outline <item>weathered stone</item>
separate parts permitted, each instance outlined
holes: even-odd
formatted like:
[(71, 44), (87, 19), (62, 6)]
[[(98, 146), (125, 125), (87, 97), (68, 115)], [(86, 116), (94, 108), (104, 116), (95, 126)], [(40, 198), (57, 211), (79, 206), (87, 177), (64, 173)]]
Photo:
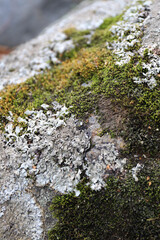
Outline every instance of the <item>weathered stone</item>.
[[(108, 176), (120, 174), (121, 176), (125, 176), (125, 166), (127, 159), (119, 155), (119, 150), (123, 149), (125, 145), (124, 141), (121, 137), (113, 138), (107, 132), (100, 138), (101, 127), (113, 129), (116, 127), (121, 128), (122, 124), (121, 119), (127, 116), (125, 111), (121, 112), (121, 108), (117, 106), (113, 110), (112, 102), (103, 98), (98, 103), (101, 107), (100, 112), (103, 116), (103, 122), (100, 126), (96, 115), (92, 114), (86, 123), (76, 119), (74, 116), (66, 117), (68, 113), (68, 109), (55, 101), (52, 103), (53, 109), (44, 103), (41, 106), (43, 110), (27, 110), (25, 119), (19, 117), (17, 121), (27, 123), (25, 130), (18, 126), (14, 129), (13, 124), (13, 115), (11, 111), (6, 119), (10, 122), (5, 126), (5, 133), (1, 134), (0, 145), (0, 239), (5, 240), (17, 239), (30, 240), (36, 240), (47, 239), (47, 231), (56, 223), (56, 219), (52, 219), (48, 208), (53, 197), (58, 194), (73, 191), (77, 197), (81, 192), (76, 187), (84, 173), (89, 178), (92, 189), (97, 190), (101, 189), (105, 184), (105, 180)], [(93, 1), (90, 5), (82, 4), (80, 8), (63, 19), (55, 25), (50, 27), (41, 35), (37, 38), (26, 44), (21, 46), (14, 52), (0, 63), (2, 83), (1, 87), (3, 88), (3, 84), (18, 83), (50, 66), (47, 62), (49, 59), (57, 63), (56, 52), (61, 53), (67, 49), (73, 47), (72, 42), (67, 42), (65, 34), (61, 31), (67, 26), (75, 26), (80, 29), (93, 29), (100, 25), (106, 16), (115, 15), (121, 10), (128, 1)], [(125, 14), (125, 20), (137, 25), (140, 19), (140, 27), (143, 27), (143, 22), (149, 3), (146, 3), (146, 7), (141, 8), (141, 15), (133, 14), (131, 10), (127, 10), (129, 15)], [(138, 181), (137, 173), (143, 168), (143, 164), (139, 164), (131, 170), (134, 180)], [(154, 74), (157, 74), (159, 66), (154, 64), (159, 58), (152, 55)], [(125, 44), (120, 43), (120, 45), (114, 43), (112, 47), (115, 46), (115, 52), (118, 56), (119, 45), (124, 50)], [(119, 25), (111, 29), (116, 32), (119, 28), (119, 35), (123, 30), (123, 26)], [(150, 37), (146, 38), (148, 27), (145, 31), (144, 43), (148, 46)], [(124, 40), (128, 42), (134, 40), (135, 34), (132, 40), (132, 35)], [(151, 12), (157, 16), (155, 12), (156, 2)], [(147, 24), (148, 16), (144, 23)], [(156, 34), (155, 41), (158, 39)], [(126, 28), (129, 29), (129, 23)], [(125, 63), (121, 61), (120, 65)], [(88, 15), (84, 14), (88, 11)], [(53, 38), (54, 31), (56, 33)], [(139, 80), (135, 79), (135, 83)], [(19, 136), (22, 129), (23, 131)]]

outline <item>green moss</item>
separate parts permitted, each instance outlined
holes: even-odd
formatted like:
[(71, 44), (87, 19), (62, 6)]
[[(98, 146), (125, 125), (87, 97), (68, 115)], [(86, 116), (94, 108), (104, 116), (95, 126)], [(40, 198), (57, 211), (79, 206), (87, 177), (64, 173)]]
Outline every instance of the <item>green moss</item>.
[(114, 25), (119, 21), (123, 19), (122, 18), (123, 14), (119, 14), (121, 15), (116, 15), (118, 16), (106, 18), (100, 26), (100, 27), (95, 30), (95, 32), (92, 37), (91, 41), (91, 45), (98, 45), (103, 43), (110, 42), (117, 39), (117, 36), (115, 36), (111, 33), (110, 28)]
[(61, 54), (57, 54), (58, 60), (59, 58), (62, 62), (63, 61), (76, 58), (77, 56), (77, 52), (78, 52), (77, 48), (75, 48), (64, 52)]
[(137, 182), (130, 176), (126, 179), (118, 179), (113, 177), (109, 177), (106, 182), (106, 187), (98, 191), (91, 190), (89, 186), (87, 186), (83, 183), (79, 184), (77, 188), (81, 191), (81, 194), (77, 197), (72, 193), (55, 197), (51, 206), (51, 211), (53, 211), (53, 216), (58, 218), (58, 222), (55, 226), (49, 233), (49, 240), (54, 240), (58, 239), (63, 240), (72, 240), (70, 239), (80, 240), (84, 239), (91, 240), (100, 240), (105, 239), (109, 240), (113, 239), (134, 240), (138, 239), (145, 240), (152, 240), (150, 239), (158, 240), (160, 237), (160, 191), (159, 184), (160, 168), (155, 169), (152, 172), (150, 168), (144, 170), (138, 175), (139, 181)]
[(117, 132), (108, 128), (104, 129), (97, 135), (101, 137), (105, 134), (108, 133), (111, 137), (112, 138), (116, 138), (117, 134), (115, 133)]
[[(122, 66), (117, 66), (111, 52), (105, 49), (101, 50), (98, 48), (92, 48), (80, 51), (75, 59), (66, 61), (43, 74), (35, 77), (20, 85), (8, 87), (2, 94), (0, 114), (1, 112), (2, 128), (5, 123), (3, 118), (11, 110), (16, 120), (19, 116), (24, 117), (24, 113), (26, 109), (40, 109), (41, 104), (44, 103), (51, 104), (52, 100), (57, 100), (61, 103), (65, 103), (67, 107), (72, 106), (70, 112), (81, 118), (86, 118), (89, 114), (95, 110), (98, 110), (98, 101), (103, 96), (110, 99), (114, 103), (122, 107), (127, 113), (128, 118), (130, 119), (127, 123), (127, 131), (123, 131), (123, 137), (128, 143), (128, 147), (131, 153), (138, 152), (153, 155), (159, 152), (160, 146), (160, 136), (159, 132), (160, 122), (160, 112), (159, 108), (160, 104), (160, 79), (157, 77), (157, 86), (151, 90), (146, 84), (137, 84), (133, 82), (133, 77), (141, 77), (142, 73), (142, 65), (143, 61), (146, 61), (146, 52), (144, 55), (144, 59), (138, 56), (131, 59), (129, 63)], [(83, 87), (82, 83), (87, 83), (90, 82), (90, 87)]]
[(149, 49), (146, 48), (144, 51), (143, 55), (143, 59), (145, 63), (148, 63), (149, 61), (149, 53), (150, 53)]
[(64, 32), (67, 36), (68, 39), (72, 39), (75, 46), (75, 49), (70, 51), (65, 52), (61, 55), (63, 56), (59, 56), (62, 60), (71, 58), (76, 56), (76, 54), (79, 50), (83, 48), (90, 47), (97, 45), (101, 45), (101, 44), (106, 42), (107, 41), (109, 42), (117, 39), (117, 37), (113, 35), (110, 31), (111, 26), (112, 26), (122, 19), (123, 14), (121, 14), (114, 17), (110, 17), (106, 18), (100, 26), (95, 31), (92, 37), (91, 38), (91, 43), (88, 43), (88, 36), (91, 34), (89, 30), (85, 30), (81, 31), (74, 28), (69, 28), (64, 31)]
[(129, 63), (122, 66), (118, 66), (112, 61), (108, 61), (107, 67), (101, 71), (98, 72), (98, 76), (93, 82), (91, 87), (93, 92), (97, 94), (102, 94), (111, 99), (115, 103), (121, 107), (123, 106), (124, 110), (127, 111), (129, 119), (127, 132), (123, 136), (127, 142), (130, 142), (130, 148), (139, 151), (146, 152), (151, 154), (159, 151), (160, 147), (159, 141), (160, 139), (159, 133), (160, 121), (160, 79), (157, 78), (157, 86), (151, 90), (146, 84), (137, 84), (133, 82), (133, 77), (142, 77), (143, 70), (142, 65), (143, 61), (146, 61), (146, 55), (144, 55), (144, 59), (138, 56), (131, 59)]
[(67, 36), (68, 39), (75, 39), (73, 38), (84, 36), (90, 34), (90, 31), (88, 30), (81, 30), (83, 31), (78, 30), (75, 28), (67, 28), (69, 29), (65, 29), (64, 32)]
[[(51, 104), (52, 101), (56, 99), (60, 101), (64, 100), (64, 101), (68, 107), (70, 103), (75, 107), (71, 111), (79, 115), (78, 111), (85, 113), (87, 111), (91, 108), (89, 112), (93, 109), (92, 104), (95, 100), (90, 97), (94, 95), (87, 93), (87, 90), (82, 85), (82, 84), (91, 80), (96, 75), (99, 70), (103, 68), (104, 61), (107, 54), (107, 50), (105, 49), (92, 48), (88, 49), (79, 51), (74, 59), (66, 60), (59, 65), (54, 66), (52, 70), (47, 70), (43, 73), (31, 78), (24, 83), (17, 85), (8, 86), (5, 90), (0, 93), (1, 98), (0, 101), (1, 109), (0, 107), (1, 125), (2, 130), (6, 123), (5, 116), (8, 116), (10, 110), (12, 112), (15, 119), (15, 124), (18, 124), (17, 119), (19, 117), (25, 117), (24, 112), (28, 109), (40, 109), (43, 103)], [(90, 99), (92, 103), (88, 104)], [(90, 98), (87, 100), (87, 96)]]
[[(147, 51), (146, 49), (143, 57), (136, 55), (132, 58), (130, 62), (122, 66), (115, 65), (116, 59), (112, 53), (105, 48), (95, 47), (80, 50), (73, 59), (66, 60), (59, 65), (55, 66), (52, 70), (48, 70), (43, 74), (34, 77), (22, 84), (11, 86), (1, 92), (2, 99), (0, 100), (1, 106), (0, 113), (3, 127), (5, 124), (4, 116), (7, 116), (9, 111), (12, 111), (15, 118), (15, 123), (18, 116), (25, 117), (24, 113), (26, 109), (40, 109), (42, 103), (51, 104), (52, 100), (56, 100), (63, 104), (65, 103), (67, 107), (71, 106), (70, 112), (75, 114), (76, 117), (85, 118), (92, 112), (98, 109), (98, 102), (100, 98), (104, 96), (109, 99), (115, 104), (118, 105), (127, 112), (128, 119), (127, 126), (127, 131), (122, 129), (122, 134), (120, 133), (127, 142), (131, 153), (138, 152), (144, 153), (152, 156), (160, 151), (160, 133), (158, 129), (160, 129), (160, 79), (157, 75), (157, 86), (151, 89), (145, 84), (136, 84), (133, 80), (134, 77), (142, 77), (143, 69), (143, 62), (149, 61)], [(83, 86), (83, 83), (87, 83), (90, 82), (88, 87)]]
[[(25, 110), (30, 109), (39, 109), (41, 105), (45, 102), (50, 103), (52, 100), (52, 95), (53, 89), (52, 87), (56, 86), (56, 83), (50, 82), (50, 84), (46, 85), (45, 78), (45, 73), (44, 75), (31, 78), (26, 82), (22, 84), (15, 85), (9, 86), (3, 91), (0, 94), (2, 98), (0, 99), (1, 105), (0, 112), (1, 118), (5, 118), (4, 117), (9, 115), (9, 111), (13, 112), (13, 116), (15, 119), (15, 124), (17, 124), (17, 119), (20, 115), (20, 117), (25, 117), (25, 113), (24, 115)], [(1, 123), (1, 128), (3, 128), (4, 124), (5, 124), (4, 119)], [(51, 78), (51, 73), (48, 73), (50, 76)]]
[(90, 92), (88, 87), (84, 87), (80, 86), (81, 87), (77, 87), (73, 88), (70, 92), (66, 91), (65, 95), (63, 91), (58, 93), (58, 97), (57, 99), (60, 103), (65, 104), (70, 109), (70, 113), (72, 113), (78, 118), (87, 118), (87, 116), (95, 110), (97, 109), (97, 104), (98, 96), (97, 96)]
[[(67, 36), (68, 39), (72, 39), (75, 46), (75, 49), (73, 49), (77, 51), (76, 52), (80, 50), (80, 49), (88, 46), (88, 40), (87, 36), (91, 33), (90, 32), (89, 30), (85, 30), (81, 31), (74, 28), (69, 28), (64, 31), (64, 32)], [(66, 55), (67, 54), (69, 53), (64, 53), (63, 56), (64, 59), (64, 54), (66, 56), (65, 57), (69, 57), (67, 56)], [(70, 54), (70, 51), (69, 52)]]
[[(160, 77), (156, 75), (157, 86), (151, 90), (146, 84), (136, 84), (133, 80), (134, 77), (142, 77), (142, 73), (147, 71), (143, 69), (143, 62), (149, 62), (149, 56), (147, 48), (142, 57), (135, 53), (130, 62), (122, 66), (115, 65), (117, 60), (113, 53), (104, 47), (104, 42), (110, 41), (112, 37), (109, 29), (113, 24), (122, 19), (122, 15), (105, 19), (103, 23), (95, 32), (92, 39), (92, 46), (79, 46), (69, 52), (65, 52), (61, 57), (62, 63), (52, 68), (51, 70), (46, 70), (44, 74), (37, 75), (24, 83), (14, 86), (10, 86), (0, 93), (1, 98), (0, 101), (1, 109), (0, 107), (1, 129), (3, 129), (7, 121), (4, 117), (9, 115), (9, 110), (13, 113), (15, 120), (15, 124), (18, 124), (17, 120), (18, 116), (25, 117), (24, 112), (28, 109), (40, 109), (43, 103), (51, 104), (52, 100), (56, 100), (70, 108), (70, 112), (81, 118), (86, 118), (92, 112), (100, 107), (98, 103), (101, 97), (109, 98), (114, 104), (119, 105), (126, 113), (124, 118), (130, 119), (126, 121), (127, 129), (123, 129), (121, 134), (128, 144), (128, 148), (130, 152), (139, 152), (151, 155), (158, 153), (160, 146), (160, 135), (159, 131), (160, 127)], [(85, 37), (90, 31), (80, 31), (72, 28), (64, 31), (68, 38), (76, 39)], [(84, 83), (90, 83), (87, 87), (83, 86)], [(137, 49), (141, 46), (133, 46)], [(115, 128), (114, 135), (117, 135)], [(98, 33), (100, 37), (96, 38)]]

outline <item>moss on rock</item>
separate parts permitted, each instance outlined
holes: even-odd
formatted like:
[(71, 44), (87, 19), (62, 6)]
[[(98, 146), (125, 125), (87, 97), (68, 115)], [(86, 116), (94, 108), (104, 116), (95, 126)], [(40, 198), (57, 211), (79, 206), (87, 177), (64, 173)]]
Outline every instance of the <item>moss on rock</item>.
[(110, 28), (114, 25), (119, 21), (122, 20), (123, 13), (119, 15), (117, 15), (114, 17), (110, 17), (105, 19), (101, 25), (96, 29), (91, 39), (91, 45), (98, 45), (104, 43), (106, 43), (106, 41), (111, 42), (117, 39), (117, 36), (115, 36), (111, 33)]
[[(25, 117), (24, 110), (40, 109), (43, 103), (51, 104), (52, 100), (57, 100), (70, 108), (70, 112), (81, 118), (87, 117), (92, 112), (101, 108), (99, 104), (100, 99), (104, 97), (110, 100), (115, 105), (119, 105), (125, 113), (124, 120), (127, 118), (125, 129), (115, 129), (115, 135), (122, 135), (128, 143), (128, 148), (130, 153), (138, 152), (147, 154), (152, 156), (159, 151), (160, 133), (159, 135), (160, 116), (160, 112), (159, 108), (160, 104), (160, 78), (158, 74), (156, 77), (157, 85), (152, 90), (147, 84), (143, 83), (139, 84), (135, 83), (134, 78), (140, 78), (148, 71), (142, 66), (150, 61), (149, 57), (149, 53), (146, 48), (143, 55), (135, 54), (128, 63), (121, 65), (116, 65), (117, 58), (112, 51), (107, 49), (103, 43), (117, 37), (110, 32), (110, 27), (123, 17), (121, 15), (109, 18), (104, 20), (103, 24), (93, 34), (90, 46), (79, 46), (69, 52), (65, 52), (60, 58), (65, 60), (60, 64), (51, 68), (43, 73), (33, 77), (24, 83), (14, 86), (8, 86), (5, 90), (0, 93), (1, 98), (0, 101), (1, 106), (0, 110), (1, 122), (1, 130), (8, 121), (7, 119), (10, 110), (13, 114), (15, 125), (19, 124), (17, 120), (19, 116)], [(83, 37), (90, 32), (87, 31), (78, 31), (74, 29), (68, 29), (64, 31), (68, 37), (76, 41), (77, 37)], [(97, 32), (102, 37), (96, 38)]]
[[(117, 57), (112, 50), (108, 50), (104, 43), (116, 40), (117, 36), (111, 33), (110, 27), (123, 17), (122, 15), (112, 18), (107, 18), (104, 22), (94, 33), (88, 45), (86, 36), (90, 33), (87, 31), (78, 31), (74, 29), (69, 29), (65, 31), (68, 38), (73, 40), (76, 48), (64, 53), (60, 56), (62, 62), (41, 74), (31, 78), (24, 83), (14, 86), (9, 86), (0, 93), (0, 105), (1, 129), (4, 129), (10, 111), (12, 112), (15, 125), (19, 124), (18, 119), (19, 116), (25, 118), (24, 112), (28, 109), (40, 109), (43, 103), (49, 104), (51, 109), (52, 101), (56, 100), (61, 103), (65, 104), (76, 117), (84, 119), (88, 118), (92, 112), (96, 110), (99, 115), (101, 124), (106, 119), (101, 116), (103, 111), (100, 111), (102, 99), (106, 99), (111, 103), (111, 107), (119, 106), (121, 110), (120, 116), (123, 123), (117, 127), (113, 128), (103, 129), (102, 133), (111, 132), (113, 137), (121, 135), (127, 144), (125, 150), (121, 154), (126, 155), (130, 158), (130, 162), (133, 168), (135, 160), (134, 155), (136, 154), (145, 156), (145, 167), (138, 176), (139, 181), (135, 182), (131, 175), (111, 177), (106, 178), (106, 187), (98, 191), (91, 190), (89, 185), (83, 182), (76, 187), (82, 192), (78, 197), (73, 193), (57, 196), (53, 201), (51, 209), (59, 220), (57, 224), (49, 233), (49, 240), (60, 239), (66, 240), (73, 239), (93, 240), (112, 239), (136, 240), (134, 239), (157, 240), (160, 238), (160, 194), (159, 181), (160, 171), (158, 161), (160, 149), (160, 78), (159, 74), (155, 77), (157, 85), (152, 89), (144, 82), (138, 84), (133, 80), (136, 78), (143, 78), (144, 73), (149, 71), (142, 66), (150, 62), (149, 55), (147, 48), (141, 56), (139, 53), (133, 55), (128, 63), (121, 65), (117, 65)], [(138, 43), (127, 50), (137, 51), (140, 47)], [(126, 31), (126, 36), (130, 33)]]
[(73, 193), (58, 196), (54, 198), (51, 206), (51, 210), (56, 218), (58, 218), (58, 222), (54, 228), (49, 233), (49, 239), (51, 240), (55, 239), (66, 240), (76, 239), (77, 240), (100, 240), (105, 239), (109, 240), (114, 239), (133, 240), (137, 239), (149, 240), (153, 239), (155, 240), (160, 238), (160, 196), (159, 179), (160, 170), (159, 165), (156, 170), (150, 171), (150, 168), (143, 170), (139, 176), (139, 181), (137, 182), (129, 175), (127, 179), (110, 177), (107, 179), (105, 188), (98, 191), (91, 190), (89, 186), (86, 186), (83, 182), (76, 187), (82, 192), (77, 198)]

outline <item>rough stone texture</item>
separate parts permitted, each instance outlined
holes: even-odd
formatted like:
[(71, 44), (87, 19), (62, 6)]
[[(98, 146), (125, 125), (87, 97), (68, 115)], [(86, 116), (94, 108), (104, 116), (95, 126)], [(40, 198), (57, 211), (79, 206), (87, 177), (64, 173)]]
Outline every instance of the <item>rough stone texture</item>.
[(36, 204), (36, 200), (32, 197), (32, 193), (26, 187), (31, 182), (30, 179), (26, 179), (22, 177), (17, 178), (15, 171), (19, 166), (21, 164), (21, 160), (18, 156), (18, 154), (13, 148), (7, 147), (4, 150), (4, 144), (1, 139), (0, 145), (1, 151), (1, 156), (0, 161), (1, 159), (0, 170), (0, 198), (1, 220), (0, 235), (0, 239), (20, 239), (18, 238), (27, 239), (39, 239), (39, 236), (42, 235), (43, 230), (42, 229), (42, 210), (38, 204)]
[(147, 18), (146, 19), (144, 23), (145, 27), (145, 35), (143, 39), (143, 46), (147, 47), (151, 49), (155, 49), (155, 54), (156, 52), (159, 56), (160, 54), (160, 1), (158, 0), (154, 0), (151, 8), (151, 12)]
[[(115, 174), (119, 172), (121, 173), (125, 170), (123, 168), (126, 163), (126, 159), (120, 159), (118, 155), (119, 155), (118, 150), (123, 149), (124, 145), (124, 142), (122, 138), (112, 139), (110, 135), (105, 133), (102, 137), (98, 136), (98, 133), (101, 129), (100, 125), (97, 120), (95, 116), (94, 115), (89, 118), (88, 130), (90, 133), (92, 146), (90, 150), (87, 152), (86, 157), (87, 166), (86, 170), (86, 174), (89, 178), (91, 183), (91, 188), (97, 190), (101, 189), (105, 184), (104, 180), (110, 175), (114, 173)], [(112, 121), (111, 117), (110, 116), (110, 121)]]
[[(17, 130), (13, 131), (11, 122), (6, 127), (5, 138), (1, 140), (1, 154), (0, 177), (0, 204), (1, 208), (0, 212), (1, 222), (0, 235), (1, 239), (16, 239), (21, 237), (24, 239), (45, 239), (47, 230), (54, 224), (54, 220), (52, 219), (48, 209), (51, 200), (55, 194), (62, 193), (74, 190), (76, 195), (80, 194), (75, 188), (80, 179), (82, 174), (86, 173), (91, 182), (91, 187), (96, 190), (100, 189), (104, 184), (104, 180), (107, 175), (118, 171), (123, 172), (123, 167), (127, 160), (118, 158), (118, 149), (122, 149), (124, 144), (122, 139), (113, 139), (106, 133), (102, 138), (97, 135), (101, 128), (94, 115), (90, 117), (87, 126), (71, 117), (65, 120), (61, 120), (62, 114), (67, 113), (67, 109), (59, 105), (54, 102), (53, 107), (56, 113), (49, 111), (45, 115), (42, 110), (33, 112), (26, 111), (31, 114), (28, 118), (28, 128), (19, 138)], [(91, 149), (91, 141), (94, 146)], [(48, 107), (43, 104), (43, 107)], [(9, 139), (6, 143), (6, 138)]]
[(42, 210), (43, 210), (42, 215), (43, 223), (44, 235), (44, 239), (47, 239), (47, 235), (49, 228), (50, 230), (57, 221), (56, 219), (53, 219), (52, 214), (49, 208), (51, 204), (53, 197), (59, 193), (55, 191), (46, 185), (47, 186), (41, 187), (32, 186), (31, 191), (33, 195), (36, 199), (38, 206), (39, 204)]
[[(111, 31), (114, 35), (118, 36), (118, 40), (111, 42), (113, 43), (107, 43), (107, 48), (112, 50), (116, 54), (118, 58), (116, 62), (117, 65), (123, 65), (129, 62), (131, 58), (136, 52), (136, 45), (141, 44), (141, 37), (140, 37), (143, 31), (144, 33), (145, 23), (145, 19), (149, 16), (151, 1), (146, 1), (143, 5), (139, 5), (138, 2), (134, 1), (133, 2), (127, 11), (124, 13), (123, 20), (118, 22), (117, 24), (111, 27)], [(148, 63), (143, 63), (143, 67), (144, 71), (142, 75), (142, 77), (136, 77), (133, 79), (135, 83), (139, 84), (144, 83), (146, 83), (151, 89), (155, 87), (157, 85), (156, 78), (156, 77), (160, 70), (160, 58), (156, 55), (149, 53), (150, 57), (150, 62)], [(143, 54), (145, 44), (139, 50), (140, 54)], [(156, 50), (155, 45), (151, 47)], [(126, 35), (127, 31), (131, 32), (130, 33)], [(149, 71), (145, 72), (146, 68)]]
[[(82, 173), (85, 172), (90, 179), (92, 188), (97, 190), (103, 186), (105, 178), (111, 174), (124, 173), (124, 166), (127, 160), (119, 158), (118, 150), (124, 148), (124, 143), (121, 138), (113, 139), (107, 133), (101, 138), (98, 133), (102, 131), (95, 115), (90, 116), (87, 124), (78, 121), (72, 116), (68, 119), (62, 121), (62, 117), (68, 110), (54, 102), (53, 105), (53, 111), (47, 111), (47, 105), (43, 104), (42, 107), (47, 112), (45, 115), (43, 110), (37, 111), (26, 111), (28, 126), (27, 130), (19, 138), (18, 134), (21, 129), (18, 127), (13, 131), (12, 120), (12, 113), (8, 118), (10, 122), (6, 127), (6, 133), (0, 137), (0, 239), (5, 240), (30, 240), (39, 240), (47, 239), (47, 230), (57, 221), (52, 219), (48, 207), (52, 198), (56, 194), (62, 193), (74, 190), (76, 195), (80, 194), (75, 187), (79, 180)], [(87, 6), (82, 4), (80, 8), (55, 25), (47, 29), (42, 35), (28, 43), (21, 46), (9, 56), (3, 59), (0, 64), (2, 85), (8, 83), (16, 83), (22, 81), (48, 66), (46, 61), (52, 57), (52, 62), (57, 61), (56, 56), (56, 51), (62, 51), (69, 47), (73, 47), (72, 42), (65, 41), (65, 36), (60, 30), (74, 22), (75, 26), (82, 28), (95, 28), (97, 25), (97, 20), (101, 15), (101, 23), (103, 18), (110, 15), (114, 15), (122, 9), (127, 1), (95, 1)], [(107, 117), (107, 123), (119, 124), (120, 120), (108, 112)], [(137, 172), (142, 167), (138, 165), (133, 170), (134, 177), (137, 181)], [(156, 7), (156, 2), (152, 10), (153, 12)], [(144, 41), (150, 41), (145, 36)], [(53, 37), (54, 31), (58, 32)], [(5, 141), (7, 136), (10, 141)], [(22, 118), (18, 121), (24, 121)]]

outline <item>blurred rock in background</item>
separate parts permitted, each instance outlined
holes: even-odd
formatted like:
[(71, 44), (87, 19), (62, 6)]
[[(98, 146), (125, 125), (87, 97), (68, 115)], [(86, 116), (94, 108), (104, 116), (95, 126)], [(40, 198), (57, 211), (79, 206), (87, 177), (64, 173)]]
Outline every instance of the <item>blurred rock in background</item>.
[[(34, 37), (38, 35), (40, 31), (41, 31), (47, 26), (52, 23), (65, 14), (78, 3), (82, 0), (0, 0), (0, 45), (8, 46), (9, 47), (13, 47), (25, 42)], [(6, 48), (0, 46), (0, 54), (6, 54)], [(7, 48), (7, 53), (9, 50)]]
[(5, 55), (10, 53), (12, 50), (13, 49), (3, 45), (0, 45), (0, 59)]

